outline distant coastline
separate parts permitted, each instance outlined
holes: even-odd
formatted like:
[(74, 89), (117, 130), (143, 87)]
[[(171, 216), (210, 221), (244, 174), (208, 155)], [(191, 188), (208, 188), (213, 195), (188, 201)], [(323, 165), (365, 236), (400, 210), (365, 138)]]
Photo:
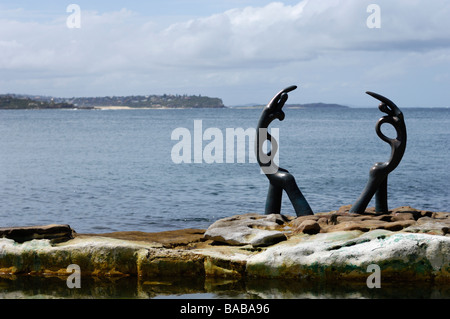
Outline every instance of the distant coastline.
[(225, 106), (220, 98), (216, 98), (198, 95), (174, 95), (170, 94), (156, 95), (120, 96), (61, 98), (36, 95), (4, 94), (0, 96), (0, 109), (108, 109), (112, 110), (117, 109), (153, 109), (186, 108), (224, 108)]
[[(343, 105), (338, 104), (322, 103), (307, 103), (305, 104), (287, 104), (283, 107), (285, 108), (298, 109), (326, 109), (330, 108), (335, 109), (347, 109), (351, 107)], [(262, 108), (266, 105), (252, 104), (251, 105), (235, 106), (231, 107), (237, 109), (254, 109), (252, 108), (258, 109)]]
[[(161, 95), (129, 96), (82, 97), (74, 98), (61, 98), (37, 95), (4, 94), (0, 96), (0, 109), (60, 109), (115, 110), (152, 109), (180, 109), (203, 108), (220, 108), (247, 109), (262, 108), (266, 105), (255, 104), (251, 104), (239, 106), (232, 106), (228, 107), (223, 104), (222, 99), (198, 95), (177, 95), (165, 94)], [(348, 106), (338, 104), (320, 103), (309, 103), (305, 104), (286, 104), (284, 108), (301, 109), (348, 109)]]
[(311, 108), (320, 109), (326, 108), (341, 109), (347, 109), (350, 107), (343, 105), (338, 104), (320, 103), (308, 103), (306, 104), (288, 104), (285, 106), (289, 108), (308, 109), (313, 109)]
[(17, 97), (13, 95), (0, 95), (0, 109), (61, 109), (71, 109), (76, 107), (73, 104), (65, 102), (56, 102), (52, 99), (48, 100), (44, 100), (34, 99), (22, 97)]

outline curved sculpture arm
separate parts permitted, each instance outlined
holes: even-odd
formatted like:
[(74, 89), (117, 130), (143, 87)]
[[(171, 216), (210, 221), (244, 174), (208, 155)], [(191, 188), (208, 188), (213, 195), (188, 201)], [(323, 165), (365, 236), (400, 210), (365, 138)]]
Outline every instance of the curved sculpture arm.
[[(379, 119), (375, 127), (377, 135), (385, 142), (391, 145), (391, 155), (389, 160), (380, 167), (384, 167), (389, 173), (396, 168), (400, 162), (404, 154), (406, 148), (407, 134), (403, 114), (399, 108), (392, 101), (385, 97), (376, 93), (370, 92), (365, 92), (381, 102), (379, 106), (379, 110), (387, 114), (387, 115)], [(397, 134), (396, 138), (390, 138), (384, 135), (381, 130), (381, 126), (386, 123), (392, 125), (395, 129)]]
[(379, 106), (380, 111), (381, 111), (389, 115), (394, 116), (401, 117), (403, 120), (403, 115), (400, 109), (396, 106), (394, 102), (387, 98), (379, 94), (369, 91), (367, 91), (366, 94), (370, 95), (381, 102)]
[[(285, 169), (279, 167), (274, 163), (273, 158), (278, 150), (278, 142), (268, 133), (267, 129), (269, 125), (273, 120), (277, 119), (281, 121), (285, 119), (285, 114), (282, 109), (288, 98), (288, 92), (295, 90), (298, 87), (294, 85), (286, 88), (277, 93), (268, 104), (264, 108), (258, 122), (256, 131), (255, 150), (257, 161), (262, 171), (269, 180), (269, 189), (266, 201), (265, 214), (280, 213), (281, 207), (282, 194), (283, 190), (287, 193), (298, 217), (299, 216), (313, 214), (312, 210), (298, 187), (294, 177)], [(266, 154), (263, 149), (263, 145), (265, 141), (271, 141), (271, 150)]]
[(267, 105), (263, 110), (258, 123), (258, 128), (267, 128), (272, 121), (276, 119), (283, 121), (285, 117), (285, 113), (282, 110), (283, 107), (288, 98), (288, 93), (294, 90), (298, 87), (294, 85), (286, 88), (277, 93)]
[[(275, 138), (271, 136), (267, 129), (271, 122), (276, 119), (283, 121), (285, 117), (285, 114), (282, 109), (288, 98), (288, 93), (294, 90), (298, 87), (294, 85), (286, 88), (277, 93), (272, 99), (264, 108), (258, 122), (256, 130), (255, 152), (257, 161), (263, 171), (266, 175), (274, 174), (280, 169), (272, 160), (278, 149), (278, 144)], [(271, 150), (266, 154), (263, 149), (263, 145), (265, 141), (270, 141), (271, 145)]]
[[(377, 134), (382, 140), (391, 145), (397, 144), (398, 139), (399, 135), (399, 128), (394, 118), (389, 116), (385, 116), (381, 118), (380, 118), (377, 123), (375, 127), (376, 132)], [(381, 126), (385, 123), (387, 123), (392, 125), (396, 130), (397, 134), (397, 138), (390, 138), (384, 135), (381, 130)]]
[[(385, 142), (391, 146), (391, 154), (390, 159), (386, 162), (381, 162), (375, 163), (370, 170), (369, 175), (369, 179), (365, 187), (360, 196), (350, 210), (351, 213), (363, 213), (373, 196), (375, 195), (375, 211), (384, 213), (388, 211), (387, 194), (387, 184), (388, 174), (396, 168), (400, 162), (405, 152), (407, 137), (406, 128), (402, 112), (392, 101), (385, 97), (376, 93), (370, 92), (365, 92), (380, 101), (379, 110), (387, 114), (378, 120), (375, 129), (378, 136)], [(390, 138), (383, 134), (381, 130), (381, 126), (386, 123), (392, 125), (395, 129), (397, 134), (396, 138)]]

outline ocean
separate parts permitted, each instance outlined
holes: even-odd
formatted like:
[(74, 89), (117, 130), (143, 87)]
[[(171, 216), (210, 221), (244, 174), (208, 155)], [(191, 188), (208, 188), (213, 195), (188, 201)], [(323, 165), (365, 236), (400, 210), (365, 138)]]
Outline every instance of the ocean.
[[(221, 109), (146, 109), (122, 110), (0, 110), (0, 227), (56, 224), (68, 224), (79, 233), (101, 233), (117, 231), (136, 231), (153, 232), (186, 228), (206, 228), (217, 219), (233, 215), (254, 212), (263, 214), (268, 186), (268, 181), (252, 158), (253, 145), (239, 143), (233, 148), (234, 154), (229, 153), (227, 129), (255, 129), (262, 109), (225, 108)], [(375, 107), (364, 109), (285, 109), (285, 121), (274, 121), (269, 128), (278, 129), (278, 166), (289, 170), (295, 177), (298, 185), (315, 213), (336, 210), (343, 205), (354, 204), (368, 180), (369, 170), (375, 162), (388, 161), (391, 147), (376, 136), (375, 124), (384, 114)], [(420, 209), (438, 211), (449, 211), (450, 109), (414, 108), (402, 108), (408, 133), (406, 152), (399, 166), (388, 177), (388, 202), (390, 208), (407, 205)], [(285, 193), (283, 194), (282, 214), (296, 215)], [(394, 129), (388, 125), (383, 125), (384, 134), (394, 137)], [(180, 153), (186, 161), (180, 163)], [(243, 159), (237, 154), (246, 154)]]

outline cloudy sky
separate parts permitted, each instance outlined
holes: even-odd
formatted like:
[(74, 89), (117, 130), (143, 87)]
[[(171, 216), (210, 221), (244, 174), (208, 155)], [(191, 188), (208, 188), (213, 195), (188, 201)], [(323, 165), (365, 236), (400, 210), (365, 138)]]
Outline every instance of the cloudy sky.
[[(297, 0), (275, 2), (268, 0), (208, 0), (108, 1), (56, 0), (22, 1), (3, 0), (0, 4), (0, 93), (40, 94), (60, 97), (153, 94), (199, 94), (222, 98), (226, 105), (253, 103), (266, 103), (279, 90), (294, 83), (300, 88), (290, 94), (289, 103), (327, 102), (358, 106), (376, 106), (377, 102), (363, 92), (370, 90), (389, 97), (401, 107), (450, 107), (450, 0), (398, 0), (394, 1), (374, 0)], [(73, 3), (80, 7), (79, 28), (72, 28), (77, 22), (74, 11), (67, 12), (67, 7)], [(379, 10), (373, 10), (369, 4), (377, 4)]]

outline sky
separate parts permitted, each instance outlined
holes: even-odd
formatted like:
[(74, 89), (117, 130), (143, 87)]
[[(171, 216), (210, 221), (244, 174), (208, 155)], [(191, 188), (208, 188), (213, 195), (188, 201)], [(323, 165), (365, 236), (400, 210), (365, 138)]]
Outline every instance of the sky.
[[(450, 1), (446, 0), (305, 0), (301, 1), (239, 0), (90, 1), (70, 0), (11, 1), (3, 0), (0, 4), (0, 93), (33, 94), (62, 97), (139, 95), (158, 94), (190, 94), (218, 97), (228, 106), (255, 103), (265, 104), (280, 90), (291, 85), (297, 85), (298, 89), (290, 93), (288, 103), (336, 103), (356, 107), (376, 107), (379, 102), (364, 93), (370, 90), (388, 97), (400, 107), (450, 107)], [(78, 9), (71, 9), (70, 4), (76, 4)]]

